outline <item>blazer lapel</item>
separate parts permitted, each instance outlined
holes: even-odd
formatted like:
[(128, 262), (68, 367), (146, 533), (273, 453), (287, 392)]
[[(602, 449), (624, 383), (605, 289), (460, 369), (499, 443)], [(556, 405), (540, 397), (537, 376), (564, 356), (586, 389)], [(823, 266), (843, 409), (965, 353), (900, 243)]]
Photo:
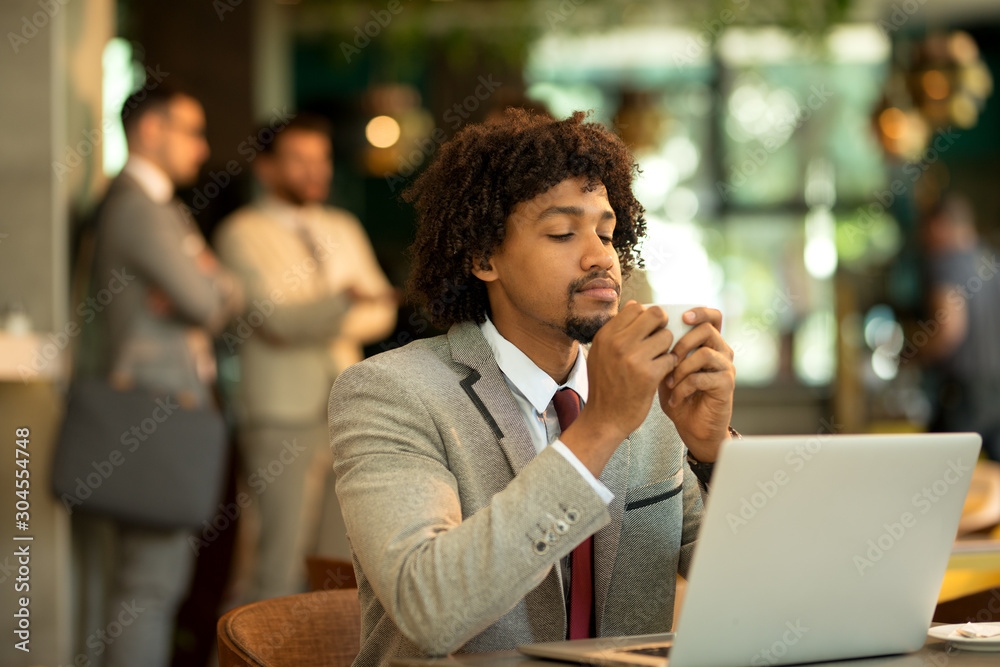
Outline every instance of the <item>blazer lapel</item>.
[(508, 461), (515, 476), (535, 457), (536, 453), (523, 418), (486, 341), (477, 325), (470, 321), (452, 326), (448, 333), (448, 338), (453, 360), (469, 367), (470, 372), (460, 383), (493, 432)]
[[(468, 367), (470, 371), (461, 384), (495, 435), (510, 464), (515, 476), (535, 457), (536, 453), (521, 414), (486, 341), (478, 327), (472, 323), (463, 323), (454, 326), (447, 332), (453, 360)], [(600, 480), (615, 496), (609, 506), (611, 521), (594, 535), (595, 545), (595, 607), (599, 631), (618, 547), (623, 516), (627, 483), (630, 440), (626, 439), (618, 448), (602, 472)], [(554, 567), (555, 578), (547, 578), (547, 586), (553, 586), (561, 601), (562, 579), (559, 567)]]
[[(510, 465), (514, 477), (537, 455), (523, 417), (486, 341), (477, 325), (467, 322), (455, 325), (447, 332), (453, 360), (468, 367), (471, 371), (460, 383), (493, 432)], [(552, 640), (564, 638), (567, 619), (561, 566), (555, 565), (540, 585), (527, 595), (526, 602), (533, 609), (528, 618), (546, 619), (545, 627), (550, 629), (554, 624), (561, 629), (558, 637), (551, 637)]]

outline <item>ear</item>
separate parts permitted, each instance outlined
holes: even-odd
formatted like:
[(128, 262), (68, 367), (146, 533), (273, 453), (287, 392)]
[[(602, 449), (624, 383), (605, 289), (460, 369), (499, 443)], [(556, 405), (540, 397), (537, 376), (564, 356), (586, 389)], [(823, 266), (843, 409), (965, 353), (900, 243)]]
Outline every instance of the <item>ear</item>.
[(475, 262), (472, 270), (472, 274), (484, 282), (492, 282), (498, 279), (498, 273), (488, 258), (481, 258)]
[(164, 119), (156, 110), (150, 110), (145, 113), (136, 122), (129, 139), (129, 150), (135, 149), (142, 153), (155, 153), (163, 147), (164, 127)]
[(158, 112), (151, 110), (145, 113), (136, 123), (134, 132), (142, 146), (149, 148), (154, 147), (159, 145), (163, 133), (164, 119)]
[(271, 187), (274, 177), (275, 169), (273, 156), (265, 153), (258, 153), (252, 163), (252, 170), (255, 176), (262, 185), (266, 187)]

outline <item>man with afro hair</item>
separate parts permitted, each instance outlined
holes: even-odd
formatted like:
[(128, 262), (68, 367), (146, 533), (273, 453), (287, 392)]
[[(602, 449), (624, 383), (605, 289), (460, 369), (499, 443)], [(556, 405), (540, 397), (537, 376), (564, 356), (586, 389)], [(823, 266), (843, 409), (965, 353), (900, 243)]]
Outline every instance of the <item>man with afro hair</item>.
[(630, 190), (636, 163), (617, 137), (579, 112), (564, 121), (511, 109), (490, 123), (467, 127), (442, 146), (434, 161), (404, 194), (420, 215), (409, 292), (448, 333), (381, 354), (346, 370), (335, 383), (330, 399), (330, 431), (338, 493), (353, 553), (362, 612), (361, 651), (354, 665), (381, 666), (393, 658), (513, 649), (519, 644), (572, 638), (665, 632), (671, 630), (676, 575), (686, 573), (699, 527), (711, 466), (730, 430), (735, 375), (732, 350), (721, 337), (721, 313), (698, 307), (683, 316), (694, 328), (674, 344), (663, 309), (619, 302), (622, 280), (638, 261), (635, 248), (645, 231), (644, 211)]

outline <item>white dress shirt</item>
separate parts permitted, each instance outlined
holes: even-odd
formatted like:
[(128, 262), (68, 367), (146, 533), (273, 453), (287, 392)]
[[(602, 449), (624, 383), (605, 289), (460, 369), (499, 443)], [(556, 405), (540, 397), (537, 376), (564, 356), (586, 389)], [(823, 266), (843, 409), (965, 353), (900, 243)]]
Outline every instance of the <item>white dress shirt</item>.
[(174, 194), (174, 185), (166, 173), (159, 167), (150, 161), (140, 156), (131, 154), (122, 170), (136, 181), (147, 195), (156, 203), (163, 204), (170, 202)]
[(563, 385), (559, 385), (518, 348), (500, 334), (488, 317), (480, 328), (508, 385), (523, 416), (537, 454), (547, 446), (552, 446), (569, 461), (606, 503), (610, 503), (615, 496), (601, 481), (594, 476), (559, 438), (561, 431), (553, 402), (554, 393), (561, 388), (571, 388), (579, 395), (583, 405), (588, 400), (589, 386), (585, 354), (579, 353), (567, 380)]

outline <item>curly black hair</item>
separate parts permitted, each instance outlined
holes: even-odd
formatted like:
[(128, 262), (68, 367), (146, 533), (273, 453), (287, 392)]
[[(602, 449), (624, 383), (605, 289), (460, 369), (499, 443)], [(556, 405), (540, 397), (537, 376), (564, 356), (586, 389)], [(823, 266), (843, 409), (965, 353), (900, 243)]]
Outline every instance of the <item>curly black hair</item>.
[(441, 147), (429, 167), (401, 194), (404, 200), (413, 204), (418, 214), (418, 230), (410, 252), (414, 263), (407, 287), (410, 299), (429, 313), (435, 325), (442, 328), (464, 321), (484, 322), (488, 307), (486, 285), (472, 274), (475, 261), (487, 270), (486, 260), (504, 240), (506, 221), (516, 205), (531, 199), (569, 178), (586, 177), (588, 188), (603, 184), (617, 221), (611, 242), (619, 257), (623, 276), (642, 263), (634, 248), (647, 229), (643, 209), (630, 188), (638, 166), (621, 140), (603, 125), (585, 121), (587, 114), (578, 111), (564, 121), (518, 109), (508, 109), (503, 115), (487, 123), (468, 126)]

